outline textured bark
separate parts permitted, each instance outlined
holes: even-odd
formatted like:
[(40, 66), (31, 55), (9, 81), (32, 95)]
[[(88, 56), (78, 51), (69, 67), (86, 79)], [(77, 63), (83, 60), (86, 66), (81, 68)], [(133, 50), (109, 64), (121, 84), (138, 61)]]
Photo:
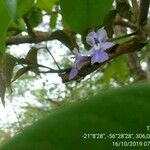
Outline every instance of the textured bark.
[(47, 32), (43, 32), (37, 31), (35, 32), (33, 33), (35, 33), (35, 37), (31, 37), (30, 35), (24, 35), (26, 36), (21, 35), (13, 36), (7, 38), (6, 41), (6, 45), (22, 44), (25, 43), (39, 43), (43, 41), (46, 41), (54, 39), (51, 37), (51, 33)]

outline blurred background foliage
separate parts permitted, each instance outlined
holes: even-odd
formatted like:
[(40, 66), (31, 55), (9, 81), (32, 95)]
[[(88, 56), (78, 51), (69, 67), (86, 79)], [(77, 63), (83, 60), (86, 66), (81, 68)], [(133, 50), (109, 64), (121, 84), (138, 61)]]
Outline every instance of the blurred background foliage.
[[(143, 81), (149, 81), (150, 77), (150, 56), (149, 51), (150, 45), (147, 37), (147, 45), (141, 51), (123, 55), (105, 64), (100, 68), (83, 79), (66, 83), (61, 83), (61, 81), (57, 74), (52, 71), (59, 69), (58, 66), (62, 69), (66, 69), (72, 66), (74, 59), (72, 59), (72, 53), (74, 48), (84, 49), (82, 50), (89, 49), (85, 42), (85, 37), (90, 31), (99, 29), (100, 27), (104, 26), (108, 34), (109, 38), (113, 38), (128, 34), (136, 31), (139, 11), (139, 1), (133, 1), (138, 5), (135, 6), (132, 0), (108, 0), (107, 2), (104, 0), (58, 0), (11, 0), (0, 0), (0, 16), (1, 20), (0, 29), (0, 54), (1, 58), (0, 75), (0, 94), (3, 105), (13, 104), (14, 112), (16, 116), (16, 121), (12, 123), (2, 124), (0, 134), (0, 141), (8, 140), (12, 136), (23, 129), (25, 126), (29, 125), (55, 109), (63, 105), (84, 99), (85, 101), (90, 95), (95, 95), (105, 89), (112, 87), (117, 87)], [(116, 44), (121, 44), (130, 39), (132, 37), (128, 37), (115, 41)], [(24, 47), (22, 43), (28, 43), (28, 45)], [(57, 77), (58, 82), (55, 82), (55, 77)]]

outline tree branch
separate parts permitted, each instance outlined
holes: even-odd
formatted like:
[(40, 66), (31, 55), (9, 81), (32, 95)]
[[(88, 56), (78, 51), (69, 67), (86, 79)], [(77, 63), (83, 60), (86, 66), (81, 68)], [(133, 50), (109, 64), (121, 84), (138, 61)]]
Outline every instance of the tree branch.
[(137, 53), (133, 52), (133, 53), (128, 54), (128, 62), (129, 68), (131, 72), (132, 73), (136, 75), (135, 81), (145, 80), (147, 78), (146, 73), (142, 70), (140, 62), (138, 59)]
[(139, 21), (139, 25), (143, 26), (144, 25), (147, 23), (147, 17), (149, 9), (150, 1), (150, 0), (140, 0), (140, 8)]
[[(132, 21), (135, 23), (137, 23), (139, 14), (139, 6), (137, 0), (131, 0), (132, 6), (133, 17)], [(134, 20), (133, 21), (133, 19), (134, 19)]]
[(37, 43), (44, 42), (52, 40), (57, 40), (59, 41), (70, 49), (72, 49), (75, 47), (71, 44), (73, 43), (71, 42), (69, 37), (68, 36), (65, 32), (64, 30), (56, 30), (56, 31), (51, 33), (49, 32), (34, 31), (35, 37), (31, 37), (30, 35), (19, 35), (8, 37), (6, 40), (6, 45), (14, 45), (26, 43)]
[(51, 36), (51, 33), (47, 32), (36, 31), (34, 32), (36, 37), (34, 37), (34, 38), (29, 35), (24, 35), (26, 36), (21, 35), (13, 36), (7, 38), (6, 41), (6, 45), (14, 45), (26, 43), (39, 43), (45, 41), (51, 40), (55, 39)]
[[(115, 47), (117, 47), (114, 52), (110, 53), (108, 53), (109, 55), (109, 59), (106, 61), (102, 63), (99, 63), (91, 65), (90, 63), (88, 64), (87, 64), (80, 69), (77, 76), (73, 79), (71, 80), (77, 80), (83, 78), (89, 74), (93, 72), (103, 65), (104, 64), (111, 61), (113, 59), (114, 59), (119, 56), (123, 54), (125, 54), (139, 50), (147, 44), (142, 42), (144, 42), (145, 38), (142, 37), (144, 36), (137, 36), (132, 39), (126, 42), (125, 43), (118, 46)], [(58, 75), (62, 78), (62, 82), (67, 82), (71, 81), (69, 79), (69, 74), (71, 69), (71, 67), (69, 71), (68, 69), (68, 72), (61, 74)], [(111, 49), (113, 49), (112, 47)], [(110, 49), (109, 51), (111, 51)], [(90, 61), (90, 58), (89, 59)]]

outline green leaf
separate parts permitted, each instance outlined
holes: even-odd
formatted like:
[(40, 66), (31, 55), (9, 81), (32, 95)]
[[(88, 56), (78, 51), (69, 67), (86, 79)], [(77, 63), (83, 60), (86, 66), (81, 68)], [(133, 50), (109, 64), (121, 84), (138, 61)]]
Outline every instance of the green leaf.
[[(141, 133), (146, 135), (150, 132), (146, 130), (146, 126), (150, 125), (150, 121), (149, 117), (150, 111), (150, 94), (149, 92), (150, 88), (150, 84), (148, 83), (146, 84), (138, 84), (134, 85), (126, 86), (122, 88), (113, 89), (101, 92), (97, 95), (86, 100), (77, 102), (60, 108), (51, 113), (46, 117), (40, 121), (27, 128), (20, 134), (13, 138), (2, 147), (0, 149), (3, 150), (61, 150), (113, 150), (114, 148), (112, 144), (113, 139), (111, 135), (122, 134), (132, 134), (136, 137), (136, 134)], [(138, 146), (130, 149), (139, 150), (144, 150), (144, 148)], [(104, 138), (100, 138), (100, 134), (105, 134)], [(119, 148), (118, 150), (124, 149), (129, 150), (129, 148)], [(132, 139), (126, 139), (130, 141)]]
[(0, 95), (3, 105), (6, 104), (3, 102), (5, 102), (4, 100), (6, 88), (10, 86), (12, 76), (13, 70), (17, 60), (15, 57), (9, 54), (5, 53), (3, 57), (2, 64), (0, 66)]
[[(11, 29), (16, 28), (14, 29), (18, 30), (18, 32), (24, 31), (26, 28), (25, 24), (22, 18), (17, 19), (15, 22), (11, 22), (9, 25), (9, 28), (13, 28)], [(14, 30), (13, 32), (15, 32)], [(16, 32), (17, 32), (17, 31), (16, 30)]]
[(11, 82), (12, 75), (14, 67), (17, 61), (17, 59), (13, 56), (7, 53), (5, 53), (3, 57), (3, 62), (2, 62), (4, 74), (6, 78), (6, 86), (9, 86)]
[(35, 0), (17, 0), (18, 3), (17, 4), (18, 7), (17, 12), (17, 17), (21, 17), (29, 11), (34, 5)]
[(89, 28), (94, 28), (102, 25), (105, 14), (111, 9), (112, 5), (112, 0), (107, 0), (107, 4), (105, 0), (68, 0), (60, 0), (60, 4), (62, 12), (63, 19), (64, 19), (67, 24), (68, 25), (69, 25), (72, 30), (76, 32), (82, 32)]
[(9, 15), (3, 0), (0, 0), (0, 17), (1, 21), (0, 26), (0, 60), (1, 62), (1, 58), (5, 50), (5, 42), (7, 30), (11, 19)]
[(37, 0), (36, 6), (39, 8), (48, 12), (51, 12), (51, 10), (56, 1), (57, 0)]
[(37, 59), (37, 53), (38, 49), (34, 47), (32, 47), (29, 51), (26, 57), (26, 59), (28, 63), (28, 67), (30, 67), (30, 70), (37, 74), (38, 72)]
[(16, 0), (4, 0), (5, 5), (8, 12), (8, 13), (13, 20), (15, 21), (16, 19), (17, 5), (17, 4)]
[(19, 78), (24, 74), (28, 72), (30, 69), (30, 67), (26, 67), (19, 69), (16, 73), (12, 81), (13, 82)]
[(56, 23), (58, 15), (57, 13), (52, 13), (50, 17), (50, 25), (51, 29), (54, 29), (56, 27)]
[(28, 21), (29, 21), (32, 28), (37, 26), (42, 22), (43, 16), (41, 10), (35, 7), (33, 7), (27, 14)]
[(5, 105), (5, 99), (4, 101), (5, 97), (6, 87), (5, 81), (6, 79), (3, 71), (3, 67), (0, 65), (0, 95), (1, 101), (4, 107)]

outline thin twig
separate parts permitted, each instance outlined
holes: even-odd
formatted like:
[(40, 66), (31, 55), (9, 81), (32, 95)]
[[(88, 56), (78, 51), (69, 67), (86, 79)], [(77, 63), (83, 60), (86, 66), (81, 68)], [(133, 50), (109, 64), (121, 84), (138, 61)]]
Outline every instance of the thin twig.
[(135, 32), (122, 36), (118, 37), (107, 40), (108, 41), (112, 41), (110, 42), (118, 40), (132, 36), (137, 34), (137, 32)]
[(47, 46), (47, 41), (46, 44), (46, 49), (54, 61), (59, 71), (61, 71), (61, 69), (58, 64), (54, 57), (50, 51)]
[(57, 74), (64, 73), (70, 71), (70, 68), (65, 68), (67, 69), (58, 70), (54, 70), (42, 71), (38, 71), (38, 73), (44, 73), (42, 74), (53, 73), (59, 73)]
[[(61, 73), (65, 72), (69, 70), (68, 68), (59, 70), (54, 69), (40, 64), (26, 63), (23, 62), (23, 63), (18, 62), (17, 66), (18, 65), (22, 65), (24, 68), (25, 66), (24, 65), (29, 65), (31, 67), (39, 67), (44, 68), (49, 70), (47, 71), (40, 71), (37, 73)], [(44, 48), (45, 48), (45, 47), (44, 46)]]
[[(23, 62), (22, 63), (19, 61), (18, 60), (18, 65), (24, 65), (28, 65), (32, 67), (40, 67), (45, 68), (51, 70), (55, 70), (51, 68), (40, 64), (29, 63)], [(23, 67), (24, 67), (25, 66), (23, 66)]]

